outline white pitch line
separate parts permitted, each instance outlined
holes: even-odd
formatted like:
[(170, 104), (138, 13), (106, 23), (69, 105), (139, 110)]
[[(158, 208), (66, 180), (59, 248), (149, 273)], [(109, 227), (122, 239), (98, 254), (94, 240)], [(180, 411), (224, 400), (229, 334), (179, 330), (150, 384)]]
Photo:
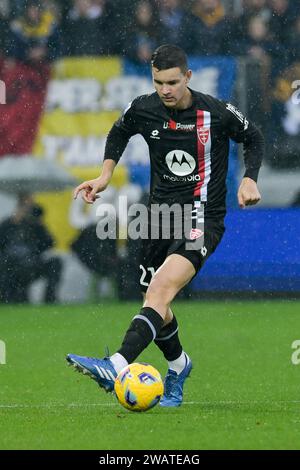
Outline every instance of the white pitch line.
[(300, 404), (300, 400), (295, 400), (263, 401), (255, 401), (257, 400), (249, 401), (224, 401), (220, 400), (222, 401), (209, 401), (197, 402), (193, 401), (187, 402), (183, 402), (183, 405), (205, 405), (203, 406), (212, 405), (243, 405), (241, 406), (250, 405), (267, 405), (271, 404), (273, 405), (294, 404)]
[(54, 404), (39, 404), (35, 405), (19, 404), (10, 404), (4, 405), (0, 404), (0, 409), (11, 408), (27, 408), (31, 409), (36, 408), (59, 408), (57, 407), (66, 408), (70, 408), (91, 407), (95, 407), (99, 406), (106, 407), (106, 406), (111, 407), (118, 406), (118, 403), (101, 403), (75, 404), (77, 403), (71, 404), (58, 404), (52, 403)]
[[(115, 407), (119, 406), (118, 402), (113, 403), (75, 403), (63, 404), (59, 403), (39, 404), (35, 405), (25, 404), (0, 404), (0, 409), (14, 409), (23, 408), (27, 409), (42, 408), (73, 408), (96, 407)], [(203, 406), (226, 405), (244, 406), (259, 405), (279, 405), (300, 404), (300, 400), (293, 400), (287, 401), (281, 400), (283, 401), (243, 401), (194, 401), (184, 402), (183, 405), (199, 405)]]

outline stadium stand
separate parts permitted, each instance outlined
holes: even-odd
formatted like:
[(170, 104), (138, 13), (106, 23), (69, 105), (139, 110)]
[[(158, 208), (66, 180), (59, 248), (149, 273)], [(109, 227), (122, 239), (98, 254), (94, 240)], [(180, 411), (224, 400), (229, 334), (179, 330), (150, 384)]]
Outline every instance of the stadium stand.
[[(8, 0), (0, 3), (0, 79), (5, 82), (7, 90), (7, 105), (0, 105), (0, 158), (9, 155), (18, 155), (22, 165), (22, 155), (29, 154), (58, 161), (80, 180), (96, 175), (102, 159), (106, 133), (120, 112), (134, 96), (150, 92), (152, 88), (148, 64), (152, 51), (161, 43), (170, 42), (180, 45), (188, 52), (194, 73), (194, 86), (205, 92), (233, 102), (262, 128), (267, 144), (266, 156), (259, 182), (263, 198), (261, 205), (264, 211), (276, 211), (277, 229), (283, 208), (296, 207), (299, 199), (300, 163), (299, 153), (300, 143), (299, 83), (300, 60), (300, 8), (297, 2), (286, 0), (133, 0), (129, 2), (122, 0)], [(59, 194), (37, 195), (36, 199), (46, 210), (46, 220), (64, 264), (64, 270), (59, 296), (61, 301), (82, 300), (87, 296), (90, 273), (82, 268), (69, 250), (79, 231), (69, 225), (70, 193), (66, 191)], [(148, 152), (140, 138), (136, 137), (130, 144), (123, 158), (114, 183), (116, 190), (129, 183), (138, 184), (142, 191), (147, 190), (149, 178)], [(228, 202), (232, 210), (236, 209), (235, 190), (242, 170), (241, 157), (233, 145), (231, 155)], [(12, 214), (16, 198), (0, 194), (1, 207), (0, 220)], [(87, 288), (71, 284), (72, 269), (82, 272)], [(291, 288), (294, 293), (298, 290), (298, 270), (293, 275), (297, 278)], [(241, 289), (251, 292), (252, 283), (241, 284)], [(267, 291), (273, 290), (270, 278), (264, 286)], [(253, 211), (261, 222), (263, 213), (258, 209)], [(228, 282), (226, 288), (233, 289), (236, 281)], [(268, 263), (274, 262), (266, 257), (261, 273)], [(287, 272), (291, 259), (285, 255)], [(195, 283), (195, 289), (203, 288), (200, 281)], [(289, 292), (289, 281), (281, 282)], [(274, 281), (273, 288), (278, 291), (278, 283)], [(218, 273), (211, 277), (217, 279)]]

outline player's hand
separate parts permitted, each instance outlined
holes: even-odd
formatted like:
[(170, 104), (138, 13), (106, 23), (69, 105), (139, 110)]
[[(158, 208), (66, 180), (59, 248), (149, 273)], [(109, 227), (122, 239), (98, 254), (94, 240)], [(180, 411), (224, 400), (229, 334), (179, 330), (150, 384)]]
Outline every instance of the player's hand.
[(243, 209), (247, 206), (254, 205), (258, 203), (261, 200), (261, 196), (257, 186), (256, 182), (250, 178), (246, 177), (244, 178), (243, 178), (238, 191), (238, 199), (239, 207)]
[(79, 193), (82, 192), (82, 197), (84, 201), (90, 204), (92, 204), (95, 200), (99, 198), (98, 193), (105, 190), (108, 184), (100, 177), (95, 179), (87, 181), (84, 182), (75, 188), (74, 193), (74, 199), (76, 199)]

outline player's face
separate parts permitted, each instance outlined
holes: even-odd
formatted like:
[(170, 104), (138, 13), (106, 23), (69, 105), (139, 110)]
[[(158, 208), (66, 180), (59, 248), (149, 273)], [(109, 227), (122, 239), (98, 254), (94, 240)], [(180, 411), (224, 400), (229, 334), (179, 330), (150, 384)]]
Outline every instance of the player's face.
[(186, 73), (182, 72), (179, 67), (172, 68), (164, 70), (159, 70), (152, 66), (152, 73), (154, 85), (157, 92), (164, 105), (171, 108), (178, 108), (178, 109), (186, 107), (190, 98), (190, 93), (187, 87), (189, 81), (192, 73), (189, 69)]

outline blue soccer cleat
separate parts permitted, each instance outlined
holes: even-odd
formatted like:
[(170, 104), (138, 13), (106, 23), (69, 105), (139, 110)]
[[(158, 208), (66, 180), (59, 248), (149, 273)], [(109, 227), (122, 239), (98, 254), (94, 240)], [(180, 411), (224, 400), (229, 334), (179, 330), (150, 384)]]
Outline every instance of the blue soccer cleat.
[(160, 401), (160, 406), (165, 407), (177, 407), (182, 404), (183, 396), (183, 389), (184, 383), (190, 374), (192, 367), (192, 362), (189, 360), (182, 372), (179, 374), (169, 368), (164, 381), (164, 394)]
[(80, 356), (72, 354), (68, 354), (66, 358), (70, 365), (73, 365), (77, 371), (89, 376), (97, 382), (100, 387), (105, 389), (106, 392), (113, 392), (114, 388), (115, 378), (117, 377), (117, 373), (112, 363), (108, 356), (102, 359)]

